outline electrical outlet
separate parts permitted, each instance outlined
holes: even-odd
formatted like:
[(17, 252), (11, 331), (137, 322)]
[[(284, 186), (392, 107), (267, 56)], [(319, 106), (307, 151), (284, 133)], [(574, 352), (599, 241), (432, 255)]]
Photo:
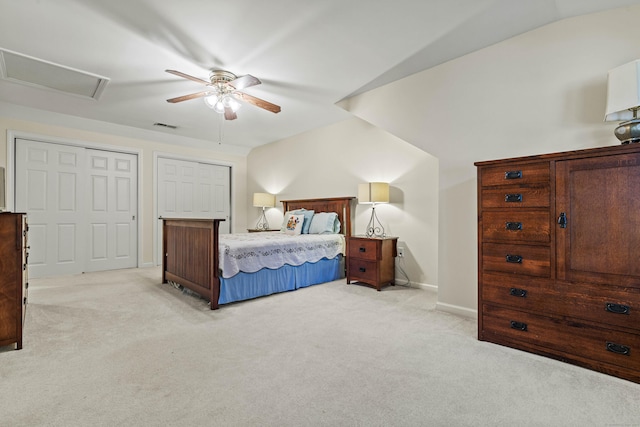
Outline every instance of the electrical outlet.
[(397, 249), (397, 256), (400, 257), (404, 257), (404, 247), (402, 246), (398, 246)]

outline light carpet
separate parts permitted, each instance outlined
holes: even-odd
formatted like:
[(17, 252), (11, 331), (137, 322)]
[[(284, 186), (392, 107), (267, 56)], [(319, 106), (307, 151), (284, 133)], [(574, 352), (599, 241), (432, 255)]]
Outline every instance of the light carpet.
[(23, 349), (0, 348), (0, 425), (13, 426), (640, 426), (640, 385), (506, 347), (476, 341), (476, 321), (435, 310), (435, 292), (398, 286), (384, 288), (382, 293), (361, 285), (347, 285), (343, 280), (209, 310), (206, 302), (160, 282), (161, 272), (157, 267), (31, 280)]

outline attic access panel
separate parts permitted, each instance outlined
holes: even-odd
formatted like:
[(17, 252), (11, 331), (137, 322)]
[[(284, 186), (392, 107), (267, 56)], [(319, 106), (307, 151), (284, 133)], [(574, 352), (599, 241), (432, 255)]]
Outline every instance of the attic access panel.
[(0, 49), (0, 77), (8, 81), (38, 88), (52, 90), (86, 98), (99, 99), (109, 79), (104, 77), (71, 68), (7, 50)]

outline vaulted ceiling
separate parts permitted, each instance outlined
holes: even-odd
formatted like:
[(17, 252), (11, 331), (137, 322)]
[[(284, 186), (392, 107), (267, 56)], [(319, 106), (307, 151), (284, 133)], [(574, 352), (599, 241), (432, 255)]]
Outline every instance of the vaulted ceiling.
[[(60, 125), (76, 117), (117, 125), (120, 129), (135, 128), (177, 143), (216, 143), (223, 134), (222, 144), (249, 149), (345, 119), (351, 116), (334, 104), (338, 101), (439, 64), (560, 19), (640, 3), (636, 0), (410, 0), (381, 1), (361, 0), (239, 0), (232, 2), (217, 0), (158, 1), (154, 0), (0, 0), (0, 49), (5, 54), (0, 79), (0, 103), (55, 113)], [(171, 105), (167, 99), (200, 91), (203, 85), (164, 72), (170, 68), (207, 80), (211, 69), (224, 69), (239, 75), (251, 74), (263, 82), (245, 92), (278, 105), (283, 109), (278, 115), (246, 103), (238, 112), (238, 120), (224, 121), (199, 98)], [(106, 80), (95, 98), (70, 93), (95, 76)], [(82, 71), (67, 81), (59, 71)], [(22, 84), (14, 78), (35, 81), (42, 86)], [(155, 123), (176, 126), (175, 130)], [(41, 87), (54, 85), (58, 91)]]

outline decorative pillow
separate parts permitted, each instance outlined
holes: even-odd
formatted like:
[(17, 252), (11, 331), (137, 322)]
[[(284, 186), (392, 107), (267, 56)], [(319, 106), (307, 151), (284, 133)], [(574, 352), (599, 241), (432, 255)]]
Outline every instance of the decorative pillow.
[(284, 215), (282, 224), (281, 225), (280, 231), (285, 231), (289, 218), (290, 215), (294, 215), (292, 211), (286, 211)]
[(294, 235), (301, 234), (303, 226), (304, 219), (304, 215), (289, 215), (287, 219), (286, 225), (284, 230), (285, 234), (289, 234)]
[(309, 233), (309, 229), (312, 218), (315, 212), (314, 210), (308, 210), (301, 208), (303, 209), (299, 209), (292, 211), (292, 214), (299, 215), (304, 215), (304, 221), (302, 230), (302, 234), (307, 234)]
[(340, 223), (337, 216), (336, 212), (322, 212), (320, 213), (314, 214), (313, 218), (312, 218), (309, 230), (309, 234), (336, 234), (336, 222), (338, 233), (340, 229)]

